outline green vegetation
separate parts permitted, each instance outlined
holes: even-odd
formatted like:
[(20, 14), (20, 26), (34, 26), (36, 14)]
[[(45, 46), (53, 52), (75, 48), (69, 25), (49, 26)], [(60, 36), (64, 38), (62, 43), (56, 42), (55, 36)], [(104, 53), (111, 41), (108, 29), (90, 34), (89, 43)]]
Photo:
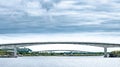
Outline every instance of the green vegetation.
[(120, 51), (113, 51), (109, 53), (109, 57), (120, 57)]
[(96, 53), (98, 52), (94, 53), (90, 52), (92, 53), (71, 53), (73, 54), (69, 53), (54, 53), (42, 52), (30, 52), (32, 53), (27, 53), (22, 56), (102, 56), (104, 54), (102, 53), (98, 53), (100, 52)]
[(6, 55), (6, 51), (5, 50), (1, 50), (0, 48), (0, 56), (5, 55)]
[(0, 57), (5, 56), (12, 56), (13, 54), (13, 52), (9, 52), (5, 49), (0, 49)]
[[(69, 52), (71, 51), (67, 52), (57, 53), (53, 51), (54, 52), (46, 51), (37, 51), (35, 52), (28, 48), (17, 48), (17, 50), (18, 54), (17, 52), (18, 56), (101, 56), (104, 54), (101, 52)], [(2, 50), (0, 50), (0, 56), (9, 55), (13, 55), (13, 50), (9, 51), (11, 50), (8, 51), (8, 49), (4, 50), (6, 49)]]
[(20, 48), (16, 49), (18, 50), (18, 55), (21, 56), (102, 56), (104, 54), (101, 52), (67, 52), (59, 53), (47, 51), (36, 51), (36, 52), (31, 50), (28, 48)]
[[(0, 57), (10, 57), (14, 55), (13, 50), (14, 49), (0, 49)], [(17, 48), (17, 52), (19, 53), (16, 53), (20, 56), (24, 56), (29, 55), (32, 50), (31, 50), (28, 48)]]
[(32, 50), (28, 48), (17, 48), (17, 52), (19, 53), (16, 53), (20, 56), (31, 56)]

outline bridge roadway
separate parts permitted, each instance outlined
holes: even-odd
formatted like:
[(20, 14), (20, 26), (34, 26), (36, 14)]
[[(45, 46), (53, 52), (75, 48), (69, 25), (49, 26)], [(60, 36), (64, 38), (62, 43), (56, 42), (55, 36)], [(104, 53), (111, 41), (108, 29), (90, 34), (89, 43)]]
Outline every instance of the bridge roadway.
[(120, 44), (114, 43), (105, 43), (91, 42), (29, 42), (27, 43), (12, 43), (4, 44), (0, 44), (0, 48), (2, 49), (3, 48), (13, 48), (14, 50), (14, 56), (17, 56), (17, 52), (16, 48), (18, 47), (22, 47), (36, 45), (40, 45), (53, 44), (68, 44), (81, 45), (87, 45), (92, 46), (103, 47), (104, 49), (104, 57), (107, 57), (108, 53), (107, 55), (107, 48), (112, 47), (120, 47)]

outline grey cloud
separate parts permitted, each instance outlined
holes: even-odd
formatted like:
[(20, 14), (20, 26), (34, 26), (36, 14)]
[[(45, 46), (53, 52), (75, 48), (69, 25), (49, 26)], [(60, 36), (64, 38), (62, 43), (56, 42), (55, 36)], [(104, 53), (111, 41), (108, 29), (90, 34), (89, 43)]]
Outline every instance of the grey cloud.
[[(19, 0), (18, 5), (9, 4), (9, 5), (2, 4), (0, 3), (0, 30), (1, 35), (3, 33), (59, 33), (64, 32), (62, 33), (85, 32), (102, 32), (100, 31), (107, 32), (113, 32), (120, 31), (120, 27), (119, 29), (120, 24), (120, 20), (115, 20), (120, 18), (120, 13), (119, 15), (120, 10), (118, 9), (119, 7), (119, 2), (116, 2), (119, 0), (110, 0), (107, 4), (97, 3), (98, 0), (94, 0), (97, 2), (91, 2), (87, 0), (72, 0), (74, 3), (67, 5), (66, 3), (67, 7), (64, 9), (60, 8), (56, 8), (56, 6), (65, 1), (67, 2), (70, 1), (70, 0), (50, 0), (47, 2), (46, 2), (43, 0)], [(25, 7), (27, 6), (25, 5), (29, 3), (27, 2), (31, 2), (31, 3), (35, 2), (39, 2), (39, 7), (37, 4), (37, 8), (30, 6), (28, 6), (32, 8)], [(16, 3), (17, 1), (18, 0), (14, 0), (10, 2), (12, 3)], [(33, 9), (34, 11), (33, 15), (30, 14), (32, 13), (27, 13), (29, 12), (27, 11), (32, 12)], [(34, 13), (38, 13), (38, 15), (39, 16), (34, 15)], [(48, 10), (48, 14), (47, 12), (44, 12), (44, 10)], [(0, 2), (5, 3), (5, 0), (4, 2), (0, 1)], [(6, 4), (7, 4), (7, 0), (6, 0)], [(39, 14), (40, 11), (41, 14)], [(54, 14), (54, 15), (52, 14), (53, 12)], [(42, 9), (41, 7), (42, 5)], [(43, 9), (43, 13), (42, 11)], [(14, 1), (16, 2), (13, 2)], [(89, 7), (86, 7), (87, 6)], [(73, 8), (74, 7), (76, 8)]]

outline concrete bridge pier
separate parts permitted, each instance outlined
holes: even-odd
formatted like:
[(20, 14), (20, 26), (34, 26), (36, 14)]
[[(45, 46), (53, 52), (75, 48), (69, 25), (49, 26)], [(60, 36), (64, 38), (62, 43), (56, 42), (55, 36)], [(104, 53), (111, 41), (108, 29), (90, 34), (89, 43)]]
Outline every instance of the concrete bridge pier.
[(13, 57), (17, 57), (17, 48), (18, 47), (14, 46), (14, 50), (13, 53), (14, 51)]
[(108, 58), (107, 47), (104, 47), (104, 55), (105, 59), (107, 56)]

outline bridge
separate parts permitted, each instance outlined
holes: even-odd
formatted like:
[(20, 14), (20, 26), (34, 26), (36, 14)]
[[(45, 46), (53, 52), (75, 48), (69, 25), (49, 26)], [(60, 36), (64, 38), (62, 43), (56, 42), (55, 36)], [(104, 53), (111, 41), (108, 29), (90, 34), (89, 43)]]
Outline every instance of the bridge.
[(104, 49), (104, 57), (107, 57), (107, 48), (112, 47), (120, 47), (120, 44), (114, 43), (106, 43), (92, 42), (30, 42), (26, 43), (10, 43), (4, 44), (0, 44), (0, 47), (1, 49), (6, 48), (10, 48), (14, 49), (14, 55), (16, 58), (17, 54), (17, 49), (15, 48), (20, 47), (22, 47), (36, 45), (41, 45), (54, 44), (68, 44), (81, 45), (87, 45), (92, 46), (103, 47)]

